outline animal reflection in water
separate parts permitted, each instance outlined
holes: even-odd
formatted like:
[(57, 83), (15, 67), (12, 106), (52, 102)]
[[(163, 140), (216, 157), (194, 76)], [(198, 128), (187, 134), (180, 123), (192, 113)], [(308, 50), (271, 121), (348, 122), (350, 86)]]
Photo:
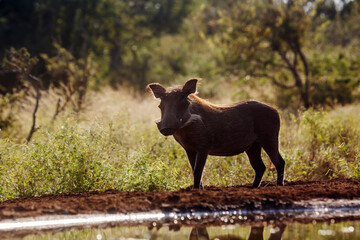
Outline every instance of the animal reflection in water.
[[(189, 240), (210, 240), (209, 234), (208, 233), (206, 227), (193, 227), (189, 237)], [(270, 236), (267, 240), (281, 240), (284, 231), (286, 227), (285, 223), (280, 225), (276, 225), (274, 228), (275, 231), (272, 231)], [(251, 231), (247, 240), (264, 240), (263, 235), (264, 227), (251, 227)], [(210, 239), (227, 240), (242, 240), (244, 239), (234, 235), (219, 235), (221, 236), (216, 236)]]

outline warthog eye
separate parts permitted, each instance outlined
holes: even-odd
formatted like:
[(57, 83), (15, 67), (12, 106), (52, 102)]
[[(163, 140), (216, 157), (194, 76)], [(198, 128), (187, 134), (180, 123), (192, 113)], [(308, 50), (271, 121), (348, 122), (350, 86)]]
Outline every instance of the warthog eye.
[(182, 98), (184, 99), (181, 99), (177, 106), (178, 112), (178, 116), (182, 116), (188, 107), (189, 105), (189, 100), (188, 102), (187, 98)]

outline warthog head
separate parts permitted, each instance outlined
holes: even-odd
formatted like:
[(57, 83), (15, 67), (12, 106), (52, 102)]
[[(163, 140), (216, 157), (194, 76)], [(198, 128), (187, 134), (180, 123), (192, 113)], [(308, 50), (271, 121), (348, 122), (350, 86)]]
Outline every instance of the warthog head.
[(161, 100), (159, 107), (161, 111), (161, 120), (157, 121), (157, 126), (159, 130), (162, 134), (166, 136), (174, 134), (177, 130), (183, 127), (188, 124), (192, 116), (189, 110), (190, 101), (188, 97), (191, 94), (196, 92), (196, 87), (198, 79), (191, 79), (183, 85), (179, 87), (167, 90), (161, 85), (157, 83), (153, 83), (148, 85), (148, 87), (152, 92), (155, 97)]

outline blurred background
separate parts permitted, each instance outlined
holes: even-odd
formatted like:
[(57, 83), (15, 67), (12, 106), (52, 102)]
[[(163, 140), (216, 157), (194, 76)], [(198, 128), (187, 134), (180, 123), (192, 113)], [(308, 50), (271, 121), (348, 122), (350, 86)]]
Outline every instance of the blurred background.
[[(41, 79), (41, 89), (45, 90), (62, 85), (76, 84), (71, 82), (86, 81), (84, 88), (96, 89), (109, 85), (113, 87), (126, 86), (142, 92), (148, 83), (157, 82), (171, 84), (184, 82), (188, 77), (200, 77), (204, 79), (202, 93), (209, 97), (225, 94), (219, 91), (219, 86), (230, 86), (236, 91), (226, 90), (226, 94), (235, 95), (240, 99), (251, 97), (258, 94), (263, 98), (276, 103), (280, 108), (293, 107), (304, 107), (351, 103), (359, 99), (359, 76), (360, 2), (356, 0), (300, 0), (296, 1), (268, 0), (264, 1), (230, 0), (221, 1), (201, 0), (141, 0), (137, 1), (117, 0), (79, 0), (75, 1), (59, 0), (1, 0), (0, 5), (0, 59), (3, 59), (0, 74), (0, 94), (5, 95), (22, 87), (21, 70), (7, 66), (6, 62), (12, 60), (9, 52), (22, 50), (29, 54), (23, 62), (35, 57), (37, 61), (29, 66), (31, 74)], [(22, 62), (16, 64), (20, 69)]]
[[(289, 179), (308, 178), (324, 178), (359, 175), (360, 109), (360, 0), (222, 0), (15, 0), (0, 0), (0, 137), (1, 141), (0, 172), (14, 171), (14, 175), (2, 180), (2, 198), (14, 196), (109, 187), (113, 186), (120, 189), (135, 189), (134, 184), (139, 181), (139, 189), (170, 189), (190, 183), (191, 177), (183, 151), (171, 140), (164, 141), (157, 132), (153, 120), (160, 116), (157, 104), (145, 90), (146, 85), (156, 81), (167, 86), (181, 84), (191, 77), (200, 77), (199, 95), (216, 103), (226, 103), (253, 98), (272, 104), (280, 110), (283, 121), (282, 139), (283, 153), (289, 162)], [(231, 161), (223, 162), (213, 160), (214, 169), (224, 169), (218, 172), (209, 169), (207, 183), (224, 185), (238, 183), (252, 178), (252, 169), (242, 170), (234, 167)], [(184, 165), (173, 166), (165, 171), (164, 167), (181, 155)], [(58, 171), (58, 176), (44, 181), (40, 176), (45, 172)], [(115, 172), (128, 172), (120, 180), (114, 177)], [(61, 162), (65, 169), (54, 163), (74, 158), (77, 162)], [(156, 163), (150, 162), (165, 155), (166, 159)], [(61, 184), (66, 175), (71, 184)], [(47, 152), (47, 147), (61, 152)], [(244, 161), (242, 155), (233, 161)], [(139, 171), (130, 176), (134, 167)], [(172, 180), (164, 181), (166, 175)], [(147, 179), (138, 180), (139, 175)], [(187, 169), (184, 175), (181, 169)], [(93, 167), (79, 168), (86, 165)]]

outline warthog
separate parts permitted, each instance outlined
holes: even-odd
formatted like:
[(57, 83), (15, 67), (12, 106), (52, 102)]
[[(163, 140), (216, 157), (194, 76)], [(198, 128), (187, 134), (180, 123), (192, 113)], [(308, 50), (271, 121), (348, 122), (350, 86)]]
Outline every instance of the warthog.
[(183, 85), (176, 88), (166, 89), (161, 85), (157, 83), (152, 83), (148, 85), (155, 97), (161, 100), (159, 107), (161, 111), (161, 120), (157, 122), (157, 127), (164, 136), (173, 135), (175, 139), (186, 151), (192, 169), (194, 180), (193, 188), (202, 188), (201, 180), (204, 167), (208, 155), (223, 156), (231, 156), (239, 154), (245, 151), (255, 172), (253, 187), (258, 187), (266, 168), (261, 157), (261, 148), (263, 148), (268, 155), (275, 166), (277, 171), (277, 185), (283, 185), (285, 162), (281, 156), (278, 149), (278, 140), (280, 125), (280, 120), (278, 112), (270, 106), (260, 102), (252, 100), (223, 106), (219, 106), (202, 99), (195, 95), (198, 79), (191, 79)]

